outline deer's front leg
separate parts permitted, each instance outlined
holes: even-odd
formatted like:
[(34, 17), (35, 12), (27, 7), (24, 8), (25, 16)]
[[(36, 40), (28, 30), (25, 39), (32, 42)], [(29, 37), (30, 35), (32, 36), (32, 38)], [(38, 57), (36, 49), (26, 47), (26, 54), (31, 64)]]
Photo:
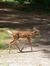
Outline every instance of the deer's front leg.
[(27, 38), (31, 48), (31, 51), (33, 51), (32, 46), (30, 40), (30, 38)]

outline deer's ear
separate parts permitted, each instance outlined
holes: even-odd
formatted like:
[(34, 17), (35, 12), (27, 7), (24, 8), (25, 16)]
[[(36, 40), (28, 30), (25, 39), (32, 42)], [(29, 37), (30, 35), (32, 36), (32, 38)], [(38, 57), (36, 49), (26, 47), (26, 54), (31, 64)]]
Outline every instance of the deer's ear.
[(36, 32), (37, 31), (33, 32), (36, 33)]
[(35, 28), (34, 26), (33, 30), (37, 30), (36, 26)]

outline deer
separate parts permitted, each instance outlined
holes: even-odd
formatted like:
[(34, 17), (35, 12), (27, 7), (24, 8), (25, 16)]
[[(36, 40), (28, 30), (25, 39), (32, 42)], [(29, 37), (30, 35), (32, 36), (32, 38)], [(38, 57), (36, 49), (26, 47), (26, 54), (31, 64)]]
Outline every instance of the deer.
[[(9, 54), (10, 52), (10, 51), (12, 43), (15, 43), (13, 44), (17, 47), (20, 52), (22, 52), (22, 51), (24, 48), (26, 44), (26, 41), (27, 39), (31, 48), (31, 51), (33, 51), (30, 39), (32, 38), (37, 34), (41, 34), (39, 28), (38, 30), (35, 26), (33, 29), (33, 31), (28, 31), (20, 32), (22, 31), (18, 32), (12, 32), (11, 30), (7, 30), (9, 34), (10, 33), (13, 37), (13, 39), (9, 44)], [(25, 38), (25, 40), (26, 38), (25, 43), (22, 49), (20, 49), (18, 45), (16, 43), (17, 40), (20, 39), (21, 37), (22, 39)]]

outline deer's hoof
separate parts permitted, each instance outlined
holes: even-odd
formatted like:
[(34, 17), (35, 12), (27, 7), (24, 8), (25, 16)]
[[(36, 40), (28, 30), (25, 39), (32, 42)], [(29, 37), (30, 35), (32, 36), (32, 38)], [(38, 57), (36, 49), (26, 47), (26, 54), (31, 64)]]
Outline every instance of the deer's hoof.
[(22, 50), (19, 51), (22, 52)]

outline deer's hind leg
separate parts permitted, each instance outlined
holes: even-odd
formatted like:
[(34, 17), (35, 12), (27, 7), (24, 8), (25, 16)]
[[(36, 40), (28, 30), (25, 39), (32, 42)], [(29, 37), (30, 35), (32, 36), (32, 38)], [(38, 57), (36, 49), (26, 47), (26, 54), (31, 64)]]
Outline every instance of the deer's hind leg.
[(21, 53), (24, 48), (26, 44), (26, 40), (25, 39), (25, 43), (23, 47), (20, 51), (21, 51)]
[(9, 47), (9, 54), (10, 52), (12, 43), (14, 43), (14, 44), (18, 49), (20, 52), (20, 49), (16, 43), (16, 41), (19, 39), (15, 40), (14, 40), (10, 42)]
[(19, 49), (17, 50), (21, 51), (17, 44), (16, 43), (15, 41), (14, 45)]
[(14, 40), (10, 42), (9, 47), (9, 54), (11, 49), (11, 45), (14, 41)]

